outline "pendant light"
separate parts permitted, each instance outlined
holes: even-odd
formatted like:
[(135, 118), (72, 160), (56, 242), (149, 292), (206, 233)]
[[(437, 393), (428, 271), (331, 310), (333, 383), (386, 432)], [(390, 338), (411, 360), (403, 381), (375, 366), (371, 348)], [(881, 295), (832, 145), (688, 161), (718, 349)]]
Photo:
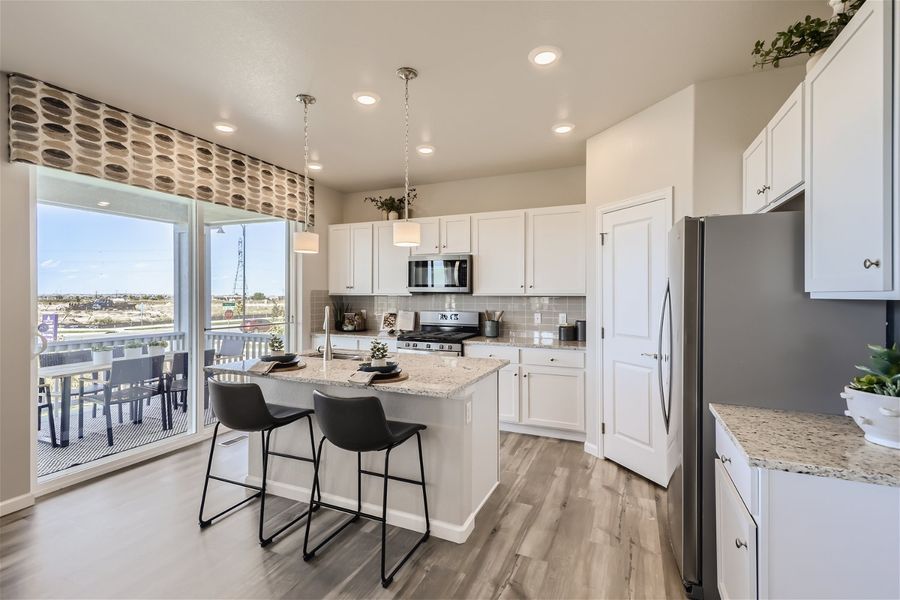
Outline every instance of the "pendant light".
[(310, 215), (309, 160), (309, 107), (316, 102), (315, 97), (307, 94), (298, 94), (295, 99), (304, 104), (304, 197), (306, 208), (305, 220), (302, 231), (298, 231), (293, 234), (293, 251), (297, 253), (310, 254), (315, 254), (319, 252), (319, 235), (311, 231)]
[(409, 188), (409, 81), (417, 77), (417, 71), (410, 67), (402, 67), (397, 70), (397, 76), (404, 80), (405, 94), (404, 98), (405, 118), (404, 163), (405, 170), (404, 177), (404, 219), (400, 221), (395, 221), (393, 225), (393, 245), (401, 247), (415, 247), (421, 244), (421, 228), (419, 223), (409, 221), (408, 206)]

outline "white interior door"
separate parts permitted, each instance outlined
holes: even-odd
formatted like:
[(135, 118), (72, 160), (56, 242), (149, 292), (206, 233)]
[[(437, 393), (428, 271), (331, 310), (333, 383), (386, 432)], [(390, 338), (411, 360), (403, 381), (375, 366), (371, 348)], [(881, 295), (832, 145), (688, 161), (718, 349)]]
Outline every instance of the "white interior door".
[(661, 485), (667, 485), (666, 449), (667, 437), (661, 405), (658, 360), (661, 320), (666, 283), (667, 234), (671, 219), (671, 196), (657, 197), (651, 200), (601, 214), (601, 229), (605, 234), (602, 249), (602, 308), (604, 335), (602, 342), (602, 385), (604, 436), (604, 454), (610, 459)]

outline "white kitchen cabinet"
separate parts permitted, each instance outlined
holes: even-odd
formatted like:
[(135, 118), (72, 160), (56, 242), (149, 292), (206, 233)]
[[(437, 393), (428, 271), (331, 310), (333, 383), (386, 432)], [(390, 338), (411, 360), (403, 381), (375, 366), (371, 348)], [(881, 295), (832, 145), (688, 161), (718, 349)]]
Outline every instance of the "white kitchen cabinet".
[(717, 585), (722, 600), (757, 598), (757, 528), (753, 519), (720, 461), (715, 460), (717, 564)]
[(437, 216), (433, 218), (426, 218), (412, 219), (419, 224), (421, 234), (420, 245), (412, 248), (412, 255), (432, 255), (440, 253), (440, 220)]
[(373, 228), (374, 267), (373, 278), (373, 295), (409, 295), (408, 288), (408, 259), (410, 255), (410, 247), (398, 247), (393, 244), (393, 223), (388, 221), (375, 224)]
[(456, 216), (413, 219), (421, 225), (421, 244), (413, 249), (412, 255), (459, 254), (467, 254), (471, 252), (471, 243), (470, 220), (469, 214)]
[(766, 127), (767, 182), (766, 199), (769, 206), (773, 205), (795, 193), (804, 183), (803, 84), (801, 83), (777, 112)]
[(518, 365), (512, 364), (505, 367), (499, 372), (498, 381), (498, 405), (499, 413), (498, 417), (501, 422), (508, 422), (515, 423), (519, 422), (520, 388), (520, 384), (519, 369)]
[(441, 253), (446, 254), (466, 254), (471, 253), (471, 220), (469, 214), (449, 217), (440, 217), (440, 224)]
[(474, 295), (521, 295), (525, 293), (525, 211), (507, 211), (503, 212), (474, 214), (472, 218), (474, 253)]
[(767, 201), (767, 181), (766, 130), (763, 130), (743, 154), (743, 212), (746, 214), (758, 212), (765, 208)]
[(537, 295), (582, 295), (586, 293), (585, 211), (584, 206), (566, 206), (526, 210), (526, 269), (527, 293)]
[(521, 399), (522, 423), (529, 425), (576, 431), (584, 431), (584, 370), (550, 367), (522, 366), (520, 370), (521, 374)]
[(373, 256), (373, 225), (369, 223), (359, 224), (334, 225), (329, 227), (329, 293), (336, 295), (363, 295), (372, 293)]
[(900, 96), (895, 86), (899, 50), (892, 38), (897, 16), (895, 2), (869, 1), (863, 5), (807, 75), (805, 83), (806, 167), (805, 254), (806, 289), (813, 297), (859, 299), (900, 299), (900, 267), (898, 257), (900, 230), (900, 205), (894, 179), (900, 176), (896, 154), (897, 124), (891, 122)]

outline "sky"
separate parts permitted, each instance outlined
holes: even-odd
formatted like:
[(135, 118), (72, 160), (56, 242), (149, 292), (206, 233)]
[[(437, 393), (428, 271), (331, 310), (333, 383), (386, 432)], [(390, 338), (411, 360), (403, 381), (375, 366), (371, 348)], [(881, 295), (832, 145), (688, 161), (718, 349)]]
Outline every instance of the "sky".
[[(37, 213), (38, 294), (111, 294), (120, 293), (173, 295), (173, 224), (39, 203)], [(260, 292), (270, 295), (284, 295), (285, 261), (284, 221), (248, 224), (245, 256), (248, 294)], [(224, 234), (210, 233), (212, 295), (227, 295), (233, 292), (241, 226), (225, 225)], [(238, 280), (238, 294), (242, 290)]]

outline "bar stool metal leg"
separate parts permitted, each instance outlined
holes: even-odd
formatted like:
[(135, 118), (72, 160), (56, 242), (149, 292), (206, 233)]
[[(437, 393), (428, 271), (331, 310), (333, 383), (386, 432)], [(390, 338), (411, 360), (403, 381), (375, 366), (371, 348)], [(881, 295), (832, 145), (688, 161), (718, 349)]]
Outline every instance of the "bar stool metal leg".
[[(261, 495), (261, 488), (248, 484), (219, 477), (211, 474), (211, 469), (217, 437), (218, 430), (220, 423), (217, 422), (214, 427), (205, 479), (204, 484), (199, 514), (199, 527), (206, 528), (216, 519), (253, 500)], [(209, 518), (205, 519), (203, 515), (208, 490), (208, 486), (210, 479), (235, 484), (250, 489), (257, 490), (256, 493)]]

